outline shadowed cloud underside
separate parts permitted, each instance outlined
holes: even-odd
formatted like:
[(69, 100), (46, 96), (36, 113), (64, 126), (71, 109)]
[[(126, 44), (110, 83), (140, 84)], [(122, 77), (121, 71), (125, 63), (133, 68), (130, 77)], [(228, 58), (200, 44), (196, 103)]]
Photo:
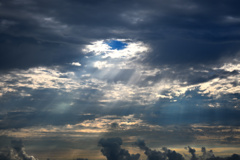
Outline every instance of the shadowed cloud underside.
[(64, 0), (60, 2), (56, 0), (8, 0), (0, 0), (0, 155), (0, 159), (29, 160), (39, 159), (64, 160), (103, 160), (110, 159), (119, 160), (123, 159), (134, 160), (146, 159), (183, 160), (236, 160), (240, 151), (240, 55), (240, 13), (239, 8), (240, 2), (236, 0), (225, 1), (219, 0), (208, 1), (176, 0), (165, 1), (161, 0), (123, 0), (119, 1), (103, 0)]

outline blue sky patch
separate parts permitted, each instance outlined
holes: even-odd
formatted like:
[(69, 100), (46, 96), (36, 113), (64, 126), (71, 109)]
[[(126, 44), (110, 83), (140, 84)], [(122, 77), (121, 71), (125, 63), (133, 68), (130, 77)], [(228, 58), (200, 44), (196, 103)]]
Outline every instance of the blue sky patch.
[(107, 44), (112, 48), (110, 49), (116, 50), (114, 49), (120, 50), (124, 49), (125, 47), (126, 49), (127, 43), (121, 42), (123, 41), (113, 40), (109, 40), (111, 41), (107, 41), (106, 44)]

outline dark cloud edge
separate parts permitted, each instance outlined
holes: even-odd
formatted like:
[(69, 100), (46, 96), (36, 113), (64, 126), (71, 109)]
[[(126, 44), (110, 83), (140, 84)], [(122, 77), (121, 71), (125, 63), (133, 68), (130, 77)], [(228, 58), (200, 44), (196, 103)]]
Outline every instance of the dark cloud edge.
[[(190, 146), (184, 148), (190, 153), (191, 156), (185, 155), (178, 153), (174, 150), (171, 150), (166, 147), (162, 147), (161, 151), (153, 150), (151, 149), (146, 145), (144, 140), (138, 139), (137, 141), (133, 143), (133, 146), (140, 147), (138, 148), (145, 152), (143, 153), (147, 156), (147, 160), (186, 160), (186, 157), (189, 157), (190, 160), (240, 160), (240, 155), (236, 154), (231, 155), (233, 156), (225, 157), (216, 157), (213, 152), (212, 150), (207, 151), (205, 147), (201, 148), (202, 155), (197, 155), (195, 149), (190, 147)], [(115, 137), (111, 138), (101, 138), (98, 142), (98, 146), (101, 147), (101, 151), (103, 155), (108, 159), (106, 160), (139, 160), (141, 155), (139, 153), (135, 154), (130, 154), (128, 150), (121, 148), (121, 146), (123, 143), (122, 139), (119, 137)], [(20, 139), (12, 139), (11, 142), (10, 146), (6, 148), (2, 151), (1, 149), (0, 152), (0, 159), (3, 160), (11, 160), (15, 158), (15, 159), (22, 160), (39, 160), (33, 156), (28, 155), (25, 151), (24, 145), (22, 140)], [(89, 160), (86, 158), (78, 158), (75, 160)], [(48, 160), (50, 160), (49, 157)]]

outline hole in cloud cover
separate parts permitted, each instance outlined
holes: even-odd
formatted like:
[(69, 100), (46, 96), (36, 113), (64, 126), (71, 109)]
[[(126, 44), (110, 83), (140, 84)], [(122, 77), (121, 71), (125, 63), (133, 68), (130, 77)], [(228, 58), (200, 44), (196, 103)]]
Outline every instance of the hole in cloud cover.
[(121, 50), (126, 48), (127, 45), (128, 44), (121, 41), (117, 40), (111, 40), (104, 42), (109, 46), (110, 46), (112, 50), (116, 50), (114, 49), (118, 50)]
[(108, 39), (106, 40), (102, 40), (96, 41), (91, 43), (91, 45), (86, 45), (86, 47), (82, 50), (85, 54), (89, 53), (93, 53), (94, 56), (98, 56), (99, 60), (102, 59), (102, 60), (107, 58), (118, 59), (127, 59), (136, 58), (136, 59), (140, 58), (145, 55), (149, 48), (147, 45), (142, 42), (138, 41), (135, 41), (135, 42), (129, 39), (111, 39), (113, 40)]

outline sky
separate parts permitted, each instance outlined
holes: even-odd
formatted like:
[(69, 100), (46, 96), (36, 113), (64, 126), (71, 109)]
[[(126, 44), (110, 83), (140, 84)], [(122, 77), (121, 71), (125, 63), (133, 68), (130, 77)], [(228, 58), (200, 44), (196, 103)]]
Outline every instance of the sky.
[(236, 0), (133, 0), (0, 0), (0, 160), (240, 160), (240, 94), (240, 1)]

